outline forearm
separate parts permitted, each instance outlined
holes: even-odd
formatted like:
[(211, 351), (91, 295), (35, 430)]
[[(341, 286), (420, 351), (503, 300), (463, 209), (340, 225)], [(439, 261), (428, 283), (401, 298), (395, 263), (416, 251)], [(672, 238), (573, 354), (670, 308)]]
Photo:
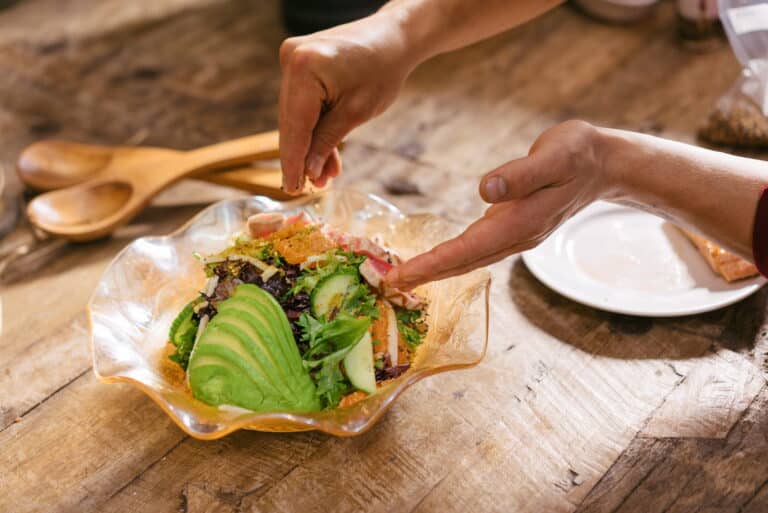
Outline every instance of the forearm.
[(768, 184), (768, 163), (759, 160), (744, 158), (642, 134), (600, 128), (597, 146), (602, 169), (606, 172), (608, 187), (605, 194), (606, 199), (635, 206), (668, 219), (687, 228), (696, 231), (745, 258), (752, 260), (752, 229), (756, 206), (763, 187)]
[(417, 64), (436, 55), (469, 45), (524, 23), (559, 5), (565, 0), (484, 0), (479, 2), (475, 0), (390, 0), (375, 16), (388, 23), (395, 23), (406, 37), (408, 50)]

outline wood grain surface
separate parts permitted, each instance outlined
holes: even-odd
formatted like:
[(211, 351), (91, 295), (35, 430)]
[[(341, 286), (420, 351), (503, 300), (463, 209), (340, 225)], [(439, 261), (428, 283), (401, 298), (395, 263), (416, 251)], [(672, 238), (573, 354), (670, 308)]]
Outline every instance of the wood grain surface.
[[(766, 386), (766, 291), (731, 307), (699, 316), (658, 320), (607, 314), (572, 302), (543, 287), (516, 257), (493, 266), (491, 339), (487, 358), (475, 369), (433, 377), (411, 388), (370, 433), (348, 440), (312, 433), (284, 435), (239, 432), (213, 443), (187, 438), (146, 396), (129, 386), (99, 384), (92, 374), (84, 307), (102, 271), (121, 247), (139, 235), (168, 233), (213, 200), (241, 193), (191, 181), (178, 184), (111, 239), (86, 244), (57, 246), (38, 242), (38, 266), (23, 267), (1, 285), (2, 329), (0, 336), (0, 511), (373, 512), (761, 512), (768, 511), (768, 393)], [(469, 223), (484, 208), (475, 191), (479, 175), (524, 153), (542, 129), (572, 117), (693, 142), (697, 127), (740, 71), (727, 46), (708, 53), (691, 53), (676, 42), (674, 2), (664, 2), (653, 17), (630, 27), (602, 25), (566, 5), (519, 29), (431, 61), (417, 69), (388, 113), (353, 132), (344, 151), (345, 172), (339, 184), (382, 195), (410, 212), (432, 211), (458, 222)], [(25, 144), (50, 136), (107, 144), (147, 144), (185, 149), (274, 128), (279, 80), (277, 49), (284, 36), (276, 0), (25, 0), (0, 13), (0, 160), (15, 192), (20, 190), (9, 167)], [(0, 248), (34, 238), (24, 224)]]

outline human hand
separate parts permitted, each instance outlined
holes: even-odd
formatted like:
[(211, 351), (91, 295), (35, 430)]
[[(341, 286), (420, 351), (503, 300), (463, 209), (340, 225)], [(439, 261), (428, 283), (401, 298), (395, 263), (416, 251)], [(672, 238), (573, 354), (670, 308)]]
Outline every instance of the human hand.
[(284, 41), (280, 50), (280, 61), (283, 74), (279, 102), (279, 120), (281, 161), (283, 172), (283, 189), (289, 193), (299, 193), (307, 176), (316, 186), (323, 186), (329, 178), (337, 176), (341, 170), (341, 162), (337, 147), (344, 137), (355, 127), (383, 112), (394, 100), (403, 82), (417, 62), (416, 51), (407, 47), (405, 35), (394, 16), (384, 10), (370, 17), (306, 36), (290, 38)]
[(598, 129), (582, 121), (566, 121), (544, 132), (531, 147), (528, 156), (507, 163), (485, 175), (480, 184), (480, 193), (483, 199), (493, 205), (458, 237), (447, 241), (391, 270), (386, 278), (390, 285), (406, 289), (428, 282), (455, 276), (498, 261), (510, 255), (530, 249), (539, 244), (565, 220), (593, 201), (607, 193), (611, 185), (603, 170), (597, 143)]

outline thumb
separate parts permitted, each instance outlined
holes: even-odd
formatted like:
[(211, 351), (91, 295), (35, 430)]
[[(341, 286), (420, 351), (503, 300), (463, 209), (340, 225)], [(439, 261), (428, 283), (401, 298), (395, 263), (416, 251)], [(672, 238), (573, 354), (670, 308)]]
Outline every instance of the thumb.
[(556, 181), (555, 172), (558, 166), (554, 163), (545, 161), (543, 157), (535, 153), (528, 156), (508, 162), (490, 172), (480, 181), (480, 195), (487, 203), (497, 203), (526, 197)]

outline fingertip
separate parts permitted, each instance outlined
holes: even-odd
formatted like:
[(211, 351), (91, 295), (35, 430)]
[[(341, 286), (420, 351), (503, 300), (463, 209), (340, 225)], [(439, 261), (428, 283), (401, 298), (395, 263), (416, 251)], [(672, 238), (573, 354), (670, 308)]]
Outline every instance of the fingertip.
[(509, 193), (509, 186), (506, 179), (500, 174), (496, 174), (485, 178), (482, 180), (479, 188), (482, 199), (489, 203), (494, 203), (506, 200)]
[(281, 154), (280, 163), (282, 171), (282, 190), (289, 194), (295, 194), (297, 188), (301, 188), (302, 183), (304, 179), (302, 165), (297, 163), (295, 159), (290, 158), (285, 154)]
[(285, 175), (283, 175), (282, 183), (281, 188), (284, 192), (288, 194), (292, 194), (293, 192), (293, 188), (291, 185), (291, 180)]
[(408, 291), (423, 283), (430, 281), (416, 270), (415, 270), (411, 260), (393, 268), (384, 276), (384, 282), (390, 286), (404, 291)]
[(399, 272), (400, 266), (391, 267), (384, 277), (384, 281), (389, 284), (397, 281), (399, 277)]
[(327, 184), (330, 178), (327, 172), (323, 172), (319, 177), (314, 179), (310, 179), (311, 183), (315, 186), (319, 188), (325, 187)]
[(399, 267), (394, 267), (386, 274), (384, 278), (384, 282), (391, 287), (396, 288), (402, 290), (405, 285), (406, 287), (406, 282), (402, 281), (400, 272)]
[(297, 188), (295, 180), (285, 177), (284, 176), (283, 181), (281, 188), (284, 192), (290, 195), (296, 195), (299, 189)]
[(300, 173), (296, 178), (290, 179), (285, 182), (288, 186), (286, 190), (287, 193), (294, 196), (301, 194), (305, 187), (306, 177), (304, 173)]
[(308, 157), (306, 161), (306, 172), (307, 176), (311, 179), (318, 179), (322, 174), (324, 168), (326, 164), (326, 160), (320, 155), (315, 153), (311, 153)]
[(325, 176), (318, 177), (320, 178), (310, 180), (313, 185), (318, 188), (322, 188), (326, 186), (329, 179)]
[(322, 172), (318, 176), (314, 177), (310, 176), (310, 182), (317, 187), (325, 187), (330, 180), (338, 176), (340, 172), (341, 163), (339, 154), (335, 149), (325, 162), (322, 168)]

